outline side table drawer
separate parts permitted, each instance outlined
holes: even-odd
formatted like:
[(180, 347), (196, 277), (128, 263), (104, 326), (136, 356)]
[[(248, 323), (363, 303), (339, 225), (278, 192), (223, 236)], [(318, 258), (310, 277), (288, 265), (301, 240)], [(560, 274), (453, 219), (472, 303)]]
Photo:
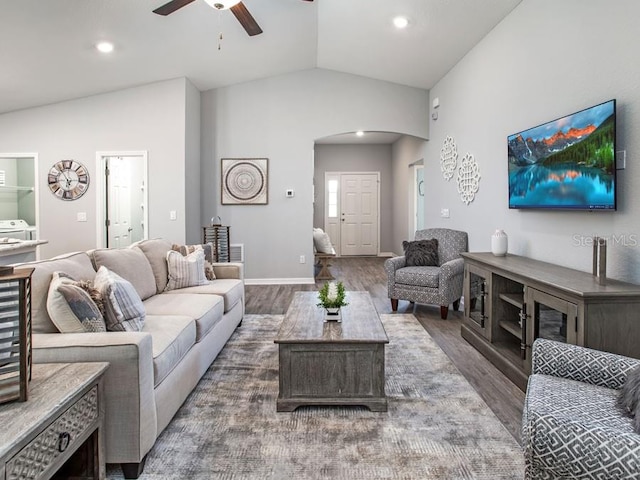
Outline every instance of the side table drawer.
[(94, 425), (99, 416), (98, 395), (98, 389), (97, 384), (54, 421), (41, 433), (10, 460), (6, 465), (6, 480), (38, 480), (41, 474), (61, 456), (74, 452), (79, 445), (77, 440)]

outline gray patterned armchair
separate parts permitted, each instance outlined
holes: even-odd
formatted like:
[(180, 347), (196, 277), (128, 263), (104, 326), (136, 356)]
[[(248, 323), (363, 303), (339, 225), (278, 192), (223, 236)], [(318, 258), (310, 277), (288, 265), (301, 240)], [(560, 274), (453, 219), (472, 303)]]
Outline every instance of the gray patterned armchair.
[(532, 374), (529, 379), (523, 414), (522, 438), (525, 460), (525, 479), (640, 479), (640, 435), (634, 433), (632, 419), (624, 414), (622, 408), (617, 405), (618, 391), (623, 385), (628, 371), (640, 364), (640, 360), (548, 340), (538, 339), (533, 343)]
[(391, 300), (392, 311), (397, 311), (398, 300), (406, 300), (423, 304), (440, 305), (442, 320), (447, 318), (449, 305), (453, 303), (454, 309), (458, 310), (463, 288), (464, 260), (459, 253), (468, 251), (468, 236), (466, 232), (441, 228), (416, 230), (415, 240), (426, 240), (434, 238), (438, 240), (438, 266), (406, 266), (404, 256), (390, 258), (384, 263), (388, 278), (388, 296)]

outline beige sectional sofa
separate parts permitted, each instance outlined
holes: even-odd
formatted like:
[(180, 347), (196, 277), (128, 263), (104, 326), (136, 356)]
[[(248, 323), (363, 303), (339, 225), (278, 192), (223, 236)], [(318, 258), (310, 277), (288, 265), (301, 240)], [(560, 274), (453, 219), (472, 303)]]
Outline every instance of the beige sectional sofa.
[[(244, 313), (244, 286), (242, 263), (213, 264), (216, 279), (202, 285), (165, 292), (168, 274), (166, 256), (172, 245), (167, 240), (155, 239), (140, 242), (134, 246), (122, 249), (106, 249), (74, 253), (30, 264), (35, 270), (32, 277), (32, 303), (33, 359), (34, 363), (107, 361), (111, 364), (104, 379), (105, 407), (105, 455), (107, 463), (121, 463), (127, 478), (137, 478), (144, 466), (144, 459), (158, 437), (218, 354), (242, 320)], [(92, 280), (101, 265), (130, 281), (142, 300), (147, 315), (141, 332), (60, 333), (49, 316), (47, 309), (47, 296), (53, 272), (61, 271), (77, 280)]]

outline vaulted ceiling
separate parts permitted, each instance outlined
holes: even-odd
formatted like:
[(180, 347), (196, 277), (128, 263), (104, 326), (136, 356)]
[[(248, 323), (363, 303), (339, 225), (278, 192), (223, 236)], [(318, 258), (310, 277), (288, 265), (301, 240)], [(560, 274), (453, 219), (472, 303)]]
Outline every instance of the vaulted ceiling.
[[(421, 88), (429, 89), (514, 8), (521, 0), (290, 0), (243, 0), (264, 33), (250, 38), (230, 11), (214, 9), (202, 0), (196, 0), (168, 16), (157, 15), (151, 12), (169, 0), (0, 0), (0, 113), (47, 104), (177, 77), (187, 77), (200, 91), (315, 67), (344, 72)], [(94, 45), (101, 40), (113, 41), (116, 50), (109, 54), (98, 54)], [(409, 26), (401, 31), (392, 25), (392, 18), (404, 14), (409, 20)]]

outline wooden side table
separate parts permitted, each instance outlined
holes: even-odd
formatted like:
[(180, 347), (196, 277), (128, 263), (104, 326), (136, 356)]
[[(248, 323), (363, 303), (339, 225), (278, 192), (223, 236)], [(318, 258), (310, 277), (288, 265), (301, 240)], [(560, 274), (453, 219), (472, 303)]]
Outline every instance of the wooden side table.
[(65, 477), (77, 477), (99, 479), (105, 479), (105, 470), (102, 431), (104, 413), (101, 379), (109, 363), (86, 363), (34, 364), (32, 368), (32, 378), (29, 388), (29, 400), (25, 402), (14, 402), (0, 405), (0, 424), (2, 431), (0, 438), (0, 480), (46, 480), (58, 473)]

